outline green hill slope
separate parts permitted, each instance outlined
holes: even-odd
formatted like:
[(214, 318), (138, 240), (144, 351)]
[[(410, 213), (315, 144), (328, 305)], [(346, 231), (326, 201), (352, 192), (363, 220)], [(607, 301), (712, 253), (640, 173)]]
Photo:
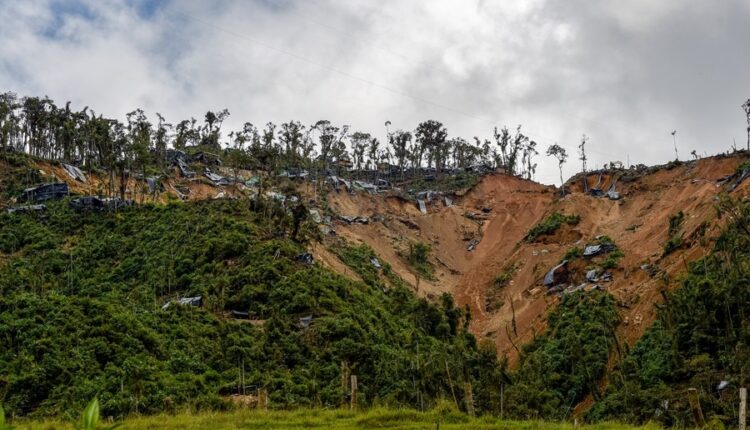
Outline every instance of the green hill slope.
[[(294, 260), (305, 248), (284, 236), (290, 222), (284, 211), (266, 205), (251, 210), (247, 202), (229, 200), (132, 208), (116, 213), (75, 213), (63, 202), (51, 205), (45, 214), (0, 214), (0, 309), (0, 400), (8, 412), (18, 415), (57, 415), (99, 394), (104, 414), (118, 416), (134, 412), (150, 413), (184, 406), (222, 408), (221, 395), (237, 392), (243, 366), (246, 389), (267, 388), (272, 406), (338, 406), (346, 398), (342, 383), (342, 366), (359, 376), (359, 404), (430, 406), (439, 396), (462, 402), (465, 382), (474, 383), (474, 400), (478, 411), (490, 409), (498, 394), (480, 380), (496, 377), (499, 369), (492, 346), (478, 347), (473, 336), (467, 333), (464, 313), (446, 297), (439, 306), (418, 298), (402, 287), (355, 283), (314, 264), (310, 265)], [(203, 307), (174, 304), (161, 309), (172, 298), (202, 296)], [(231, 309), (247, 312), (252, 321), (230, 318)], [(306, 328), (299, 318), (313, 316)]]

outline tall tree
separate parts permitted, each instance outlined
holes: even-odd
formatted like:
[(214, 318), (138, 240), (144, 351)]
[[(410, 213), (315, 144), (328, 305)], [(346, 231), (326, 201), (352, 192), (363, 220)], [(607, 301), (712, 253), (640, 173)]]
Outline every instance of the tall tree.
[(399, 130), (389, 135), (389, 143), (393, 150), (393, 154), (397, 161), (402, 177), (403, 178), (405, 163), (408, 158), (409, 153), (408, 148), (412, 138), (412, 134), (409, 132)]
[[(447, 137), (447, 131), (441, 122), (433, 120), (429, 120), (419, 124), (415, 132), (415, 136), (416, 140), (419, 144), (420, 151), (419, 162), (421, 164), (422, 153), (427, 152), (428, 156), (428, 167), (432, 167), (433, 161), (442, 156), (443, 147)], [(436, 165), (438, 176), (440, 173), (440, 166)]]
[(568, 156), (567, 151), (556, 143), (548, 147), (546, 154), (553, 157), (557, 159), (560, 174), (561, 184), (561, 191), (564, 196), (565, 193), (564, 182), (562, 169), (563, 165), (566, 161)]
[(586, 135), (587, 134), (583, 134), (582, 136), (580, 145), (578, 146), (579, 150), (579, 158), (582, 162), (582, 172), (586, 173), (587, 167), (587, 157), (585, 151), (585, 146), (589, 139)]

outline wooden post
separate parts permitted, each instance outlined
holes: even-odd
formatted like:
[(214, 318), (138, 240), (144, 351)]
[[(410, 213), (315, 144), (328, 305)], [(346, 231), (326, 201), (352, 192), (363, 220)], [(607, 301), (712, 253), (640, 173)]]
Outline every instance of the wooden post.
[(688, 396), (691, 409), (694, 417), (695, 423), (698, 427), (705, 427), (705, 421), (700, 404), (697, 388), (688, 388)]
[(262, 409), (266, 411), (268, 410), (268, 393), (266, 388), (260, 388), (258, 392), (258, 409)]
[(504, 418), (504, 384), (501, 384), (500, 397), (500, 419), (503, 420)]
[(357, 406), (357, 375), (353, 374), (351, 376), (351, 398), (350, 409), (355, 410)]
[(472, 391), (471, 382), (466, 382), (464, 386), (464, 393), (467, 413), (472, 417), (475, 417), (474, 402), (473, 395)]
[(739, 413), (739, 430), (746, 430), (746, 412), (747, 390), (744, 386), (739, 389), (740, 398)]

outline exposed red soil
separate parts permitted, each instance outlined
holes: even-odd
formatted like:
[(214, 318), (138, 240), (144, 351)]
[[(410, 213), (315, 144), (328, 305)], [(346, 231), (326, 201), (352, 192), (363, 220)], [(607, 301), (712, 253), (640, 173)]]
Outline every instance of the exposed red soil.
[[(451, 292), (459, 305), (468, 306), (472, 314), (471, 331), (480, 337), (489, 337), (497, 344), (499, 354), (507, 355), (513, 364), (518, 356), (516, 349), (544, 330), (548, 309), (558, 301), (556, 296), (547, 295), (542, 283), (545, 273), (562, 259), (567, 250), (575, 246), (582, 247), (599, 235), (609, 236), (625, 254), (613, 271), (614, 281), (602, 285), (616, 297), (623, 322), (617, 332), (620, 343), (632, 344), (655, 319), (655, 304), (662, 300), (661, 291), (673, 287), (688, 263), (708, 253), (711, 239), (721, 231), (714, 205), (721, 188), (716, 185), (716, 179), (733, 173), (743, 160), (738, 156), (710, 158), (672, 168), (645, 173), (626, 183), (618, 181), (617, 188), (623, 198), (618, 201), (583, 194), (581, 183), (571, 185), (572, 193), (562, 198), (549, 187), (501, 174), (489, 175), (450, 207), (440, 203), (430, 206), (428, 214), (421, 214), (414, 202), (359, 193), (354, 195), (343, 193), (329, 195), (329, 205), (335, 213), (347, 215), (383, 216), (384, 220), (366, 225), (336, 225), (337, 233), (351, 241), (366, 243), (384, 260), (389, 262), (404, 280), (413, 285), (416, 281), (412, 270), (397, 251), (407, 249), (409, 242), (421, 241), (431, 244), (437, 276), (435, 281), (420, 281), (419, 292), (428, 296), (443, 292)], [(554, 211), (582, 216), (579, 225), (562, 227), (554, 236), (542, 238), (538, 243), (525, 243), (523, 239), (528, 230)], [(682, 229), (689, 245), (662, 258), (670, 217), (679, 211), (686, 213)], [(499, 291), (503, 304), (498, 309), (486, 310), (485, 303), (495, 277), (512, 264), (516, 267), (511, 281)], [(601, 188), (606, 190), (614, 179), (621, 177), (622, 173), (603, 174)], [(688, 240), (705, 221), (708, 226), (704, 240)], [(656, 265), (660, 271), (654, 278), (640, 267), (645, 264)], [(475, 250), (467, 251), (468, 238), (482, 238)], [(733, 194), (747, 194), (748, 184), (743, 183)], [(467, 211), (479, 214), (474, 221), (466, 217)], [(589, 177), (590, 187), (597, 181), (594, 174)]]

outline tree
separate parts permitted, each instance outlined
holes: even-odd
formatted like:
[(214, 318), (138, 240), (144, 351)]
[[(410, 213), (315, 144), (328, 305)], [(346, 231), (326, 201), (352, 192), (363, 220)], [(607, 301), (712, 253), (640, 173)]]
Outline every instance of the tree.
[(355, 132), (350, 136), (352, 148), (353, 161), (357, 171), (361, 170), (364, 161), (365, 153), (371, 140), (371, 136), (369, 133)]
[(399, 130), (389, 135), (389, 143), (393, 150), (393, 154), (397, 161), (402, 177), (404, 172), (405, 162), (408, 158), (409, 153), (408, 146), (412, 139), (412, 134), (409, 132)]
[(561, 184), (561, 191), (564, 196), (565, 193), (564, 182), (562, 168), (563, 164), (566, 162), (568, 155), (566, 150), (562, 147), (556, 143), (548, 147), (546, 154), (553, 157), (557, 159), (560, 174)]
[(741, 107), (745, 113), (747, 122), (747, 148), (750, 152), (750, 97)]
[(587, 159), (585, 151), (585, 144), (588, 142), (589, 138), (585, 135), (587, 134), (583, 134), (582, 136), (580, 145), (578, 147), (580, 151), (580, 155), (579, 160), (583, 161), (582, 162), (582, 172), (586, 173), (587, 167), (586, 163)]
[(428, 152), (428, 167), (432, 167), (433, 160), (435, 161), (438, 175), (440, 174), (440, 165), (442, 160), (440, 159), (443, 155), (444, 148), (443, 147), (447, 137), (447, 131), (439, 121), (429, 120), (419, 124), (415, 132), (416, 140), (419, 144), (420, 153), (418, 158), (418, 162), (421, 166), (422, 153)]
[(216, 113), (212, 111), (208, 111), (205, 115), (204, 120), (205, 124), (202, 129), (201, 144), (211, 146), (218, 150), (220, 147), (220, 131), (223, 121), (229, 116), (229, 112), (226, 108)]

